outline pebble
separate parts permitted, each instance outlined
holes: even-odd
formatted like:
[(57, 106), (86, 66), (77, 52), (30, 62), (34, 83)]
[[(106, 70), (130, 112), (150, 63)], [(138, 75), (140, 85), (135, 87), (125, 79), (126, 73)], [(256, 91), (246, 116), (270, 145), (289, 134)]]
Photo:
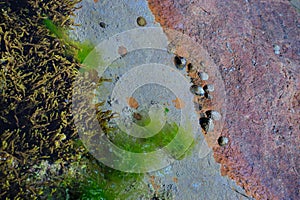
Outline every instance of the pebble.
[(205, 93), (205, 97), (210, 100), (214, 99), (213, 98), (213, 96), (211, 94)]
[(203, 96), (205, 93), (204, 89), (200, 86), (194, 85), (192, 85), (190, 89), (191, 92), (196, 95)]
[(207, 73), (203, 72), (199, 72), (198, 75), (199, 76), (201, 80), (205, 81), (209, 79), (209, 75)]
[(100, 22), (99, 24), (101, 28), (106, 28), (106, 24), (104, 22)]
[(217, 121), (221, 119), (221, 114), (217, 111), (213, 111), (215, 110), (211, 111), (210, 112), (210, 118)]
[(206, 131), (204, 132), (213, 132), (214, 130), (214, 124), (212, 119), (208, 118), (200, 118), (200, 123), (201, 127)]
[(278, 45), (274, 45), (273, 48), (275, 54), (278, 55), (280, 54), (280, 46)]
[(222, 136), (218, 138), (218, 144), (221, 146), (225, 146), (229, 143), (229, 139), (227, 137), (223, 136)]
[(137, 24), (140, 26), (145, 26), (147, 23), (145, 19), (145, 18), (140, 16), (140, 17), (137, 18)]
[(210, 132), (214, 131), (214, 124), (212, 119), (209, 119), (206, 130), (206, 132)]
[(198, 109), (199, 111), (203, 109), (203, 106), (200, 104), (198, 104)]
[(191, 71), (195, 68), (194, 67), (190, 62), (187, 66), (187, 70), (190, 71)]
[(214, 85), (210, 84), (209, 84), (205, 86), (204, 89), (209, 92), (213, 92), (214, 90)]
[(186, 59), (182, 57), (178, 56), (177, 55), (174, 59), (175, 66), (179, 69), (181, 70), (185, 68), (187, 63)]

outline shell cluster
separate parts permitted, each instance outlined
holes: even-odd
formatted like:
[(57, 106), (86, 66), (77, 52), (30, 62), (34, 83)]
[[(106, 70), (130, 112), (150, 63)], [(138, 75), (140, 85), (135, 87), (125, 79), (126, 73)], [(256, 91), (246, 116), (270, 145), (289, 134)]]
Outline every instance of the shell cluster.
[[(209, 74), (206, 72), (198, 70), (202, 65), (203, 68), (204, 63), (203, 61), (199, 63), (199, 68), (196, 68), (194, 64), (190, 63), (183, 57), (179, 56), (174, 56), (174, 63), (177, 68), (181, 70), (185, 68), (189, 74), (189, 75), (193, 74), (191, 81), (194, 84), (190, 88), (190, 92), (195, 95), (196, 103), (196, 109), (200, 115), (199, 120), (199, 124), (204, 132), (206, 134), (215, 131), (215, 125), (216, 121), (220, 121), (222, 119), (222, 115), (217, 111), (212, 109), (212, 104), (213, 94), (216, 89), (212, 83), (209, 83)], [(228, 138), (222, 137), (222, 142), (217, 141), (220, 146), (225, 146), (228, 142)]]

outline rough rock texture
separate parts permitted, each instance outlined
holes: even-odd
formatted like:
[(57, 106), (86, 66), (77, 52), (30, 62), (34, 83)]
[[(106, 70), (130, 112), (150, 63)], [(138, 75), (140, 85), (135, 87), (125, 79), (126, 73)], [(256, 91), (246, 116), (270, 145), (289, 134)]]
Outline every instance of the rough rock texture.
[(248, 194), (258, 199), (299, 199), (300, 177), (300, 160), (299, 156), (300, 136), (300, 84), (299, 80), (300, 68), (300, 33), (299, 12), (287, 1), (262, 1), (236, 0), (232, 1), (202, 0), (193, 1), (187, 0), (149, 0), (149, 6), (159, 23), (164, 27), (183, 31), (198, 41), (208, 52), (218, 67), (224, 81), (227, 101), (226, 107), (227, 113), (222, 134), (230, 139), (229, 145), (224, 147), (214, 146), (214, 155), (216, 160), (221, 163), (221, 174), (227, 175), (233, 179), (246, 190)]

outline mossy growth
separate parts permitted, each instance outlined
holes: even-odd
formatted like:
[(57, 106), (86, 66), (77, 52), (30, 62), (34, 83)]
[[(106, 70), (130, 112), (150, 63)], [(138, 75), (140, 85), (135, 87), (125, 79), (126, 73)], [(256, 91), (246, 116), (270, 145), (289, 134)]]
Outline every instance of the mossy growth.
[[(149, 194), (149, 188), (143, 181), (145, 174), (141, 173), (127, 173), (113, 169), (104, 165), (89, 154), (87, 156), (81, 159), (81, 164), (79, 165), (85, 167), (77, 172), (77, 176), (67, 176), (61, 184), (60, 187), (65, 193), (66, 199), (127, 199), (137, 198), (148, 194), (150, 199), (151, 194)], [(130, 152), (143, 153), (154, 151), (169, 145), (173, 141), (173, 145), (168, 148), (171, 154), (175, 155), (176, 159), (181, 159), (187, 155), (193, 145), (194, 142), (190, 143), (193, 139), (192, 135), (185, 132), (180, 136), (178, 137), (179, 132), (183, 129), (175, 123), (166, 123), (165, 125), (159, 133), (152, 137), (144, 139), (137, 139), (129, 136), (125, 133), (121, 134), (113, 128), (106, 130), (106, 132), (113, 143), (117, 145), (121, 148)], [(144, 126), (150, 123), (148, 117), (141, 117), (145, 120), (140, 124)], [(82, 140), (77, 140), (76, 144), (79, 147), (83, 145)], [(176, 151), (180, 152), (177, 156)], [(139, 163), (136, 159), (134, 162)], [(78, 166), (74, 168), (78, 170)], [(185, 148), (185, 151), (180, 151)], [(99, 113), (100, 115), (104, 113)], [(191, 130), (183, 130), (187, 131)]]
[[(192, 148), (194, 143), (194, 138), (192, 134), (191, 126), (187, 125), (186, 127), (180, 127), (176, 122), (166, 121), (160, 131), (156, 133), (151, 137), (141, 138), (134, 137), (118, 128), (114, 131), (108, 132), (107, 134), (112, 143), (124, 150), (129, 152), (140, 153), (146, 153), (155, 151), (164, 148), (170, 151), (171, 154), (176, 155), (175, 158), (178, 159), (182, 159), (187, 155), (186, 152)], [(141, 110), (138, 112), (133, 112), (132, 117), (134, 123), (141, 127), (144, 127), (152, 123), (149, 116), (145, 110)], [(164, 110), (165, 117), (170, 109), (166, 108)], [(157, 119), (160, 118), (158, 113), (156, 113), (153, 118)], [(154, 124), (155, 127), (159, 124)]]
[[(78, 199), (91, 199), (89, 200), (98, 199), (105, 199), (109, 200), (120, 199), (125, 199), (132, 198), (137, 195), (138, 191), (132, 187), (136, 184), (140, 185), (142, 179), (144, 175), (142, 174), (127, 173), (106, 167), (96, 161), (92, 162), (89, 161), (88, 171), (83, 179), (83, 181), (79, 183), (78, 188), (78, 194), (70, 193), (70, 196), (75, 197), (78, 195)], [(147, 188), (145, 186), (144, 189), (139, 195), (143, 193), (147, 192)], [(137, 193), (134, 196), (133, 193)], [(74, 199), (73, 197), (69, 199)]]
[(154, 151), (163, 147), (170, 143), (174, 138), (176, 135), (178, 131), (178, 125), (175, 123), (166, 123), (162, 130), (160, 132), (153, 136), (148, 138), (136, 138), (124, 132), (121, 132), (117, 134), (111, 135), (110, 140), (115, 144), (126, 151), (138, 153), (145, 153)]
[[(142, 180), (145, 174), (131, 173), (127, 173), (116, 170), (105, 166), (101, 163), (93, 158), (91, 155), (87, 155), (87, 157), (83, 157), (80, 162), (80, 168), (76, 165), (69, 168), (75, 170), (77, 174), (72, 174), (68, 173), (63, 176), (63, 181), (60, 182), (59, 189), (48, 193), (48, 199), (56, 199), (59, 197), (64, 199), (93, 200), (104, 199), (102, 200), (126, 199), (141, 196), (146, 193), (148, 188), (145, 184), (143, 185)], [(75, 171), (69, 170), (73, 172)]]
[(57, 25), (51, 20), (48, 18), (43, 19), (43, 23), (46, 27), (54, 36), (62, 41), (62, 42), (66, 47), (66, 56), (73, 56), (79, 63), (83, 63), (85, 59), (92, 51), (95, 47), (90, 41), (79, 42), (72, 40), (69, 36), (67, 32), (67, 30), (65, 30), (61, 27)]

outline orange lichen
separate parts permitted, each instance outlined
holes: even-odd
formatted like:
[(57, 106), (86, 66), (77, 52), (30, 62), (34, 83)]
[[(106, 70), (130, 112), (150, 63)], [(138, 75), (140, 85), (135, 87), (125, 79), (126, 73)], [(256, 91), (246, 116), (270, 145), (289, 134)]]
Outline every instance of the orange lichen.
[(174, 104), (175, 108), (180, 109), (184, 108), (185, 104), (183, 100), (179, 98), (174, 99), (176, 100), (172, 100), (173, 104)]
[(127, 102), (130, 107), (136, 109), (140, 106), (139, 105), (136, 99), (132, 97), (128, 97), (130, 98), (127, 98)]
[(127, 54), (127, 50), (126, 47), (122, 46), (121, 45), (118, 49), (118, 54), (122, 56), (125, 56)]
[(178, 183), (178, 178), (177, 177), (173, 177), (173, 182)]

